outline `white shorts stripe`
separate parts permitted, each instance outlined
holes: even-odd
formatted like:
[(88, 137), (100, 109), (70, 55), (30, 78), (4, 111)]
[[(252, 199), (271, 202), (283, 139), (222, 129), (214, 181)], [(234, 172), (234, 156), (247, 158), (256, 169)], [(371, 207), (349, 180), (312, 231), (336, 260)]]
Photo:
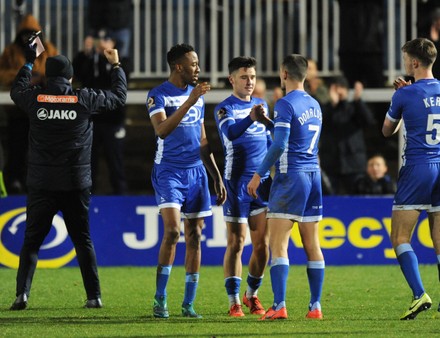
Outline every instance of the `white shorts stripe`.
[(322, 216), (304, 216), (306, 217), (296, 215), (279, 213), (271, 213), (269, 212), (266, 217), (268, 218), (281, 219), (288, 219), (293, 221), (302, 222), (316, 222), (322, 220)]

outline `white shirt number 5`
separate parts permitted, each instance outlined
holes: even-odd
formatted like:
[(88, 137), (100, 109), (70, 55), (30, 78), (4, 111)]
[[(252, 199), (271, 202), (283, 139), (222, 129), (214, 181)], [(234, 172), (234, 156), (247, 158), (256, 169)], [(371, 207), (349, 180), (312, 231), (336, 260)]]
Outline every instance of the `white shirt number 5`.
[(428, 117), (427, 126), (426, 130), (427, 130), (426, 140), (427, 144), (432, 145), (437, 145), (440, 141), (440, 114), (429, 114)]

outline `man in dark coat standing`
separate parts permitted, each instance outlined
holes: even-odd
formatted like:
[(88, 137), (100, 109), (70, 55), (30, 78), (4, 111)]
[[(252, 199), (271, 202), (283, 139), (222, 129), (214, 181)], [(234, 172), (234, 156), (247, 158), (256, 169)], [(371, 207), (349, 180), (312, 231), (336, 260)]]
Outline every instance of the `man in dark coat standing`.
[(11, 89), (11, 97), (15, 104), (26, 112), (30, 121), (27, 183), (28, 187), (26, 228), (17, 275), (16, 298), (10, 310), (22, 310), (26, 308), (34, 273), (37, 265), (39, 249), (50, 230), (53, 218), (58, 211), (62, 212), (69, 235), (74, 245), (87, 296), (86, 308), (102, 308), (100, 285), (95, 252), (89, 229), (89, 213), (91, 178), (91, 153), (93, 130), (91, 115), (98, 112), (113, 111), (126, 103), (127, 85), (125, 73), (120, 66), (118, 52), (115, 48), (104, 51), (107, 59), (112, 66), (111, 81), (111, 90), (72, 89), (71, 82), (73, 75), (73, 68), (69, 59), (61, 55), (48, 58), (46, 62), (47, 87), (31, 86), (32, 69), (36, 56), (35, 48), (28, 47), (25, 52), (27, 61), (17, 74)]
[(320, 141), (320, 162), (322, 169), (328, 176), (331, 182), (333, 188), (337, 194), (349, 194), (353, 193), (354, 184), (359, 177), (363, 175), (367, 161), (367, 148), (364, 134), (364, 130), (369, 127), (373, 127), (376, 123), (373, 113), (361, 98), (363, 87), (360, 82), (355, 82), (353, 100), (349, 100), (349, 85), (346, 77), (338, 77), (331, 80), (329, 91), (330, 101), (328, 104), (322, 106), (323, 114), (323, 126)]

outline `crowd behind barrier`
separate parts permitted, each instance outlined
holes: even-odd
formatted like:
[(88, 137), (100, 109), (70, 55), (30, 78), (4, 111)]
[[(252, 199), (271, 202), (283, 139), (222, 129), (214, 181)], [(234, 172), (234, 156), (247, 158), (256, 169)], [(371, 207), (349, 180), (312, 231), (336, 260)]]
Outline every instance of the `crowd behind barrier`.
[[(201, 73), (215, 86), (221, 86), (224, 78), (227, 74), (227, 64), (230, 59), (238, 55), (252, 55), (259, 61), (258, 70), (261, 77), (278, 77), (278, 63), (283, 56), (294, 51), (317, 60), (322, 76), (331, 76), (340, 73), (341, 67), (338, 53), (341, 43), (340, 0), (298, 1), (273, 1), (261, 0), (245, 1), (225, 0), (220, 3), (216, 0), (188, 0), (176, 1), (154, 0), (148, 1), (132, 0), (131, 24), (130, 28), (132, 33), (130, 53), (133, 64), (131, 75), (133, 79), (167, 78), (168, 69), (163, 56), (169, 47), (183, 41), (192, 45), (199, 51), (201, 63)], [(42, 24), (42, 30), (46, 38), (55, 44), (62, 54), (71, 58), (82, 49), (84, 39), (93, 27), (89, 25), (89, 10), (90, 0), (57, 1), (53, 0), (28, 0), (18, 9), (14, 1), (0, 1), (0, 51), (15, 38), (18, 13), (32, 13)], [(384, 50), (383, 68), (387, 83), (391, 84), (395, 76), (400, 74), (402, 70), (398, 48), (404, 41), (417, 35), (419, 0), (383, 0), (379, 13), (383, 19), (380, 23)]]

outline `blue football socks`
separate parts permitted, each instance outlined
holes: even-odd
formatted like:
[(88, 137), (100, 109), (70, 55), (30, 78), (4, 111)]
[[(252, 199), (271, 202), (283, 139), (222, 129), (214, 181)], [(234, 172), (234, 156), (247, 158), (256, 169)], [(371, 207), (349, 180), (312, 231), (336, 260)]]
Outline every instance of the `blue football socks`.
[(241, 282), (241, 278), (236, 276), (231, 276), (233, 277), (229, 277), (225, 278), (225, 287), (227, 292), (230, 305), (237, 304), (241, 304), (239, 295)]
[(277, 310), (282, 307), (285, 307), (286, 289), (286, 285), (289, 272), (289, 258), (279, 257), (277, 258), (272, 258), (271, 265), (270, 273), (271, 277), (272, 289), (274, 296), (274, 301), (273, 308)]
[(188, 273), (187, 271), (186, 275), (185, 288), (184, 299), (183, 303), (186, 304), (193, 304), (195, 299), (199, 280), (199, 273)]
[(412, 290), (415, 299), (416, 299), (422, 296), (424, 292), (424, 288), (422, 282), (418, 266), (418, 261), (417, 257), (409, 243), (405, 243), (396, 247), (395, 251), (396, 251), (397, 258), (400, 265), (401, 269), (408, 284)]
[(248, 274), (247, 280), (248, 288), (247, 286), (246, 296), (249, 298), (257, 295), (259, 287), (261, 286), (263, 280), (263, 276), (259, 277), (256, 277), (250, 274)]
[(315, 310), (316, 308), (320, 309), (320, 304), (322, 292), (322, 288), (324, 279), (325, 263), (324, 261), (308, 261), (307, 266), (307, 273), (309, 284), (311, 296), (309, 307), (311, 311)]
[(158, 265), (157, 269), (156, 278), (156, 296), (158, 297), (165, 296), (167, 295), (166, 291), (166, 287), (168, 282), (170, 273), (171, 273), (172, 265)]

